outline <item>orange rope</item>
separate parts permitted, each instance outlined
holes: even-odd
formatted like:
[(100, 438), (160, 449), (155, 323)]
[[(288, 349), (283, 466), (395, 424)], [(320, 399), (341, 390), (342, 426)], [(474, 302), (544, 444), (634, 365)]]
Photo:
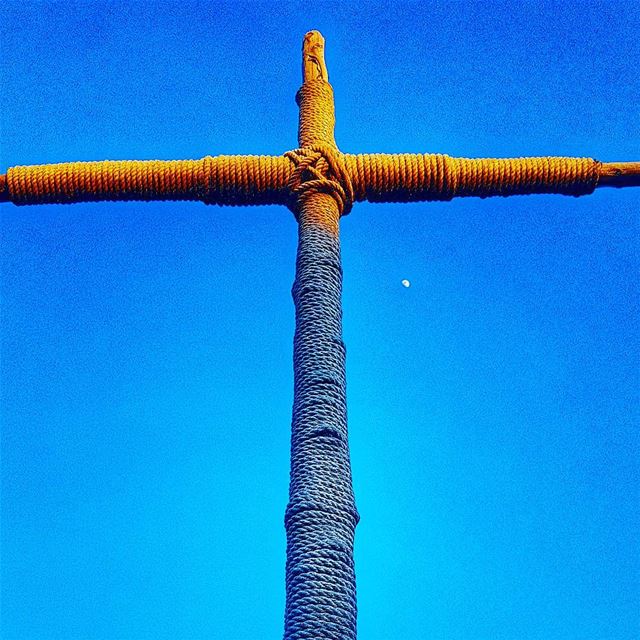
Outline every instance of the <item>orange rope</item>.
[(579, 195), (591, 193), (598, 183), (602, 163), (591, 159), (554, 157), (502, 159), (466, 159), (437, 154), (341, 154), (331, 143), (317, 139), (304, 147), (281, 156), (208, 156), (200, 160), (162, 161), (121, 161), (81, 162), (13, 167), (8, 170), (4, 188), (0, 177), (0, 198), (19, 204), (64, 203), (98, 200), (200, 200), (210, 204), (240, 205), (259, 204), (290, 204), (304, 189), (327, 191), (317, 183), (309, 185), (309, 178), (329, 178), (337, 195), (341, 212), (347, 213), (353, 201), (397, 201), (446, 200), (460, 196), (503, 196), (526, 193), (557, 193)]
[(597, 185), (601, 163), (585, 158), (464, 159), (437, 154), (343, 154), (337, 149), (334, 136), (335, 118), (333, 91), (328, 81), (321, 78), (304, 82), (296, 96), (300, 111), (298, 138), (300, 147), (281, 156), (208, 156), (200, 160), (160, 161), (81, 162), (11, 168), (7, 173), (5, 190), (0, 179), (0, 199), (8, 199), (17, 204), (64, 203), (92, 200), (201, 200), (209, 204), (288, 204), (297, 215), (302, 203), (313, 193), (323, 193), (336, 201), (340, 215), (348, 214), (354, 201), (390, 201), (447, 200), (459, 196), (486, 196), (531, 193), (561, 193), (575, 195), (591, 193)]
[(79, 162), (45, 165), (10, 167), (6, 177), (9, 200), (17, 204), (62, 203), (98, 200), (200, 200), (210, 204), (240, 205), (286, 203), (289, 193), (287, 184), (291, 171), (290, 162), (281, 156), (208, 156), (200, 160), (158, 161), (123, 161)]
[(454, 197), (467, 196), (477, 196), (482, 197), (531, 193), (558, 193), (574, 195), (583, 195), (593, 192), (598, 182), (600, 162), (587, 158), (548, 157), (504, 159), (478, 159), (456, 158), (439, 154), (367, 154), (353, 155), (345, 154), (345, 161), (352, 180), (357, 200), (386, 201), (448, 200)]

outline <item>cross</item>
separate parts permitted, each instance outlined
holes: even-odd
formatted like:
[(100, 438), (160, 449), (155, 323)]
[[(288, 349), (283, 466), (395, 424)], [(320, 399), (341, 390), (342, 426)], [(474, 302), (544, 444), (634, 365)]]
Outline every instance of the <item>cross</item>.
[(285, 516), (287, 543), (285, 638), (356, 638), (356, 606), (353, 543), (358, 516), (353, 495), (347, 433), (345, 379), (345, 349), (342, 341), (341, 310), (342, 268), (340, 258), (339, 220), (358, 201), (395, 201), (448, 200), (454, 197), (549, 193), (583, 196), (600, 187), (640, 186), (640, 163), (603, 163), (587, 158), (464, 159), (435, 154), (343, 154), (334, 141), (334, 100), (324, 59), (324, 39), (313, 30), (303, 38), (303, 84), (296, 97), (300, 108), (299, 147), (280, 156), (221, 156), (182, 161), (83, 162), (10, 168), (0, 179), (0, 200), (20, 204), (67, 203), (94, 200), (198, 200), (218, 205), (283, 204), (290, 208), (298, 220), (299, 240), (293, 296), (297, 318), (294, 342), (294, 400), (292, 424), (290, 497)]

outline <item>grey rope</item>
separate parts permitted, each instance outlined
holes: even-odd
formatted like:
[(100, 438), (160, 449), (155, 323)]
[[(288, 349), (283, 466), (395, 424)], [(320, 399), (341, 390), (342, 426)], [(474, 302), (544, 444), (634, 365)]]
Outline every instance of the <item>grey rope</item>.
[(294, 341), (294, 396), (291, 451), (290, 499), (285, 516), (287, 539), (285, 640), (313, 639), (347, 640), (356, 638), (356, 600), (353, 549), (355, 528), (359, 519), (353, 496), (347, 432), (345, 364), (345, 348), (342, 339), (342, 320), (341, 299), (342, 279), (339, 238), (327, 229), (307, 221), (303, 210), (299, 216), (299, 242), (295, 280), (292, 292), (296, 311), (296, 331)]

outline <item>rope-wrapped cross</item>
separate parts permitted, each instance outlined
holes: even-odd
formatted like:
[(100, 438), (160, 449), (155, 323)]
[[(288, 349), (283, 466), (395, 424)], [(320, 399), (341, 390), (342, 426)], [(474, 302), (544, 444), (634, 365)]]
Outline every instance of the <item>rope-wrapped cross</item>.
[(285, 640), (312, 638), (355, 640), (357, 611), (353, 549), (355, 528), (359, 518), (353, 494), (347, 432), (345, 350), (342, 338), (342, 270), (340, 256), (339, 217), (348, 213), (355, 201), (398, 201), (449, 200), (455, 197), (553, 193), (581, 196), (601, 186), (640, 186), (640, 163), (603, 163), (590, 158), (547, 157), (504, 159), (467, 159), (438, 154), (344, 154), (335, 146), (333, 95), (323, 57), (324, 40), (318, 32), (308, 32), (303, 43), (303, 85), (296, 96), (300, 111), (298, 148), (278, 156), (208, 156), (199, 160), (79, 162), (13, 167), (0, 177), (0, 200), (20, 205), (108, 200), (192, 200), (221, 205), (281, 204), (290, 207), (298, 219), (299, 239), (293, 295), (296, 312), (296, 330), (294, 340), (294, 398), (292, 430), (290, 499), (285, 516), (287, 543)]

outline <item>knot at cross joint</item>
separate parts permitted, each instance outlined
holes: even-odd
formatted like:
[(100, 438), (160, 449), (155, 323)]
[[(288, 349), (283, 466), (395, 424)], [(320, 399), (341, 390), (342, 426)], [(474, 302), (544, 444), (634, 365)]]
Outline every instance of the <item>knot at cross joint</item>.
[(326, 143), (319, 142), (310, 146), (289, 151), (284, 154), (295, 165), (288, 182), (288, 186), (291, 196), (289, 207), (297, 218), (301, 204), (313, 193), (326, 193), (334, 198), (338, 206), (340, 216), (350, 213), (355, 196), (351, 178), (342, 154), (336, 147)]

